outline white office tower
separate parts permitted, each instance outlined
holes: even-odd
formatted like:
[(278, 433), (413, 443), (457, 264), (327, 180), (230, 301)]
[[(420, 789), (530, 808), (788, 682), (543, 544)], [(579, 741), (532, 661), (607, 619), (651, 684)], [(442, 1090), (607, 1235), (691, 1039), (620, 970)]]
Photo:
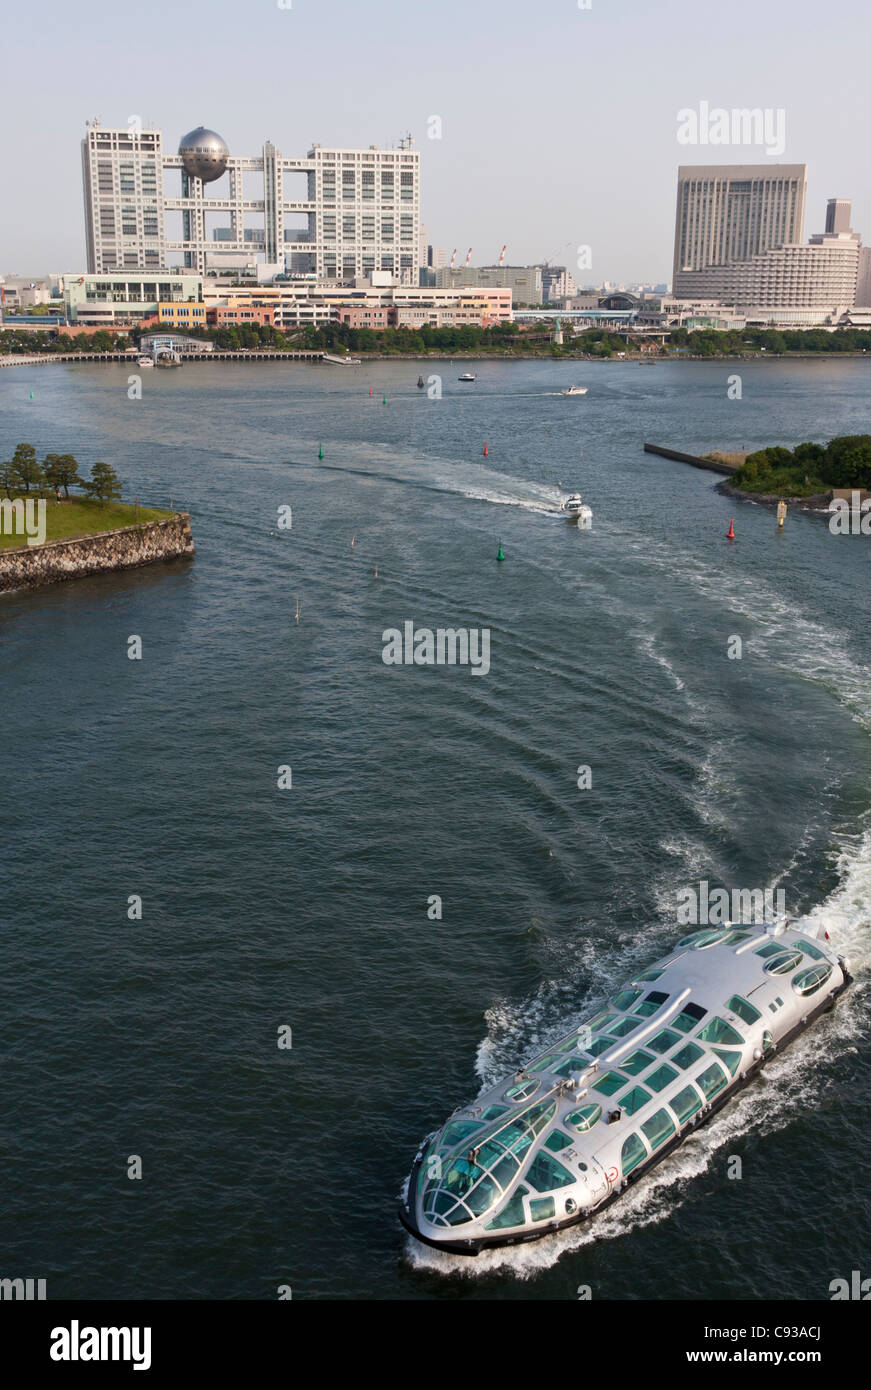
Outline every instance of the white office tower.
[[(103, 128), (92, 121), (82, 145), (88, 267), (91, 272), (181, 266), (204, 275), (251, 265), (252, 260), (315, 279), (346, 283), (377, 270), (391, 273), (401, 285), (417, 285), (420, 231), (420, 157), (408, 138), (395, 149), (327, 149), (315, 144), (304, 157), (284, 157), (270, 141), (258, 156), (233, 156), (219, 134), (200, 126), (182, 138), (177, 155), (163, 154), (161, 132)], [(178, 195), (165, 192), (177, 177)]]

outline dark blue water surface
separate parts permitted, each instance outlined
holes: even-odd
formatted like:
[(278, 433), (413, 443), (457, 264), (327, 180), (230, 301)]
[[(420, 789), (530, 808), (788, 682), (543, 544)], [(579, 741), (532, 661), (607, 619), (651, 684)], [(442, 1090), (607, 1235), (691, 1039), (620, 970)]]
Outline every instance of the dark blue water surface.
[[(144, 376), (142, 400), (129, 400), (127, 367), (19, 366), (0, 373), (2, 439), (114, 464), (130, 498), (191, 511), (197, 557), (0, 599), (4, 738), (1, 1273), (45, 1277), (52, 1297), (272, 1298), (287, 1283), (296, 1298), (573, 1298), (582, 1283), (598, 1298), (828, 1298), (828, 1282), (868, 1263), (871, 1206), (864, 1181), (871, 1091), (866, 984), (871, 944), (871, 692), (868, 633), (871, 539), (831, 536), (824, 519), (795, 512), (779, 536), (770, 510), (719, 496), (715, 477), (641, 452), (645, 438), (690, 451), (796, 442), (869, 429), (871, 373), (857, 361), (739, 364), (483, 363), (468, 387), (442, 362), (443, 398), (416, 390), (417, 362), (365, 366), (199, 365)], [(726, 1111), (588, 1229), (465, 1262), (421, 1250), (400, 1231), (394, 1207), (419, 1140), (454, 1107), (503, 1074), (676, 937), (677, 890), (703, 878), (728, 887), (783, 887), (789, 910), (823, 917), (858, 977), (850, 997)], [(403, 625), (490, 628), (491, 670), (384, 665), (381, 633)], [(583, 533), (555, 513), (564, 488), (580, 488), (595, 514)], [(742, 400), (727, 399), (727, 377), (742, 373)], [(591, 387), (584, 399), (558, 395), (573, 380)], [(728, 1156), (743, 1157), (743, 1180), (727, 1179)], [(129, 635), (142, 637), (143, 660), (127, 659)], [(132, 894), (143, 897), (142, 922), (127, 919)], [(141, 1156), (142, 1181), (127, 1178), (128, 1156)], [(443, 919), (427, 918), (430, 895), (443, 897)], [(593, 788), (577, 788), (579, 765), (593, 768)], [(292, 1050), (276, 1047), (281, 1025), (292, 1027)], [(292, 767), (292, 788), (278, 789), (279, 767)]]

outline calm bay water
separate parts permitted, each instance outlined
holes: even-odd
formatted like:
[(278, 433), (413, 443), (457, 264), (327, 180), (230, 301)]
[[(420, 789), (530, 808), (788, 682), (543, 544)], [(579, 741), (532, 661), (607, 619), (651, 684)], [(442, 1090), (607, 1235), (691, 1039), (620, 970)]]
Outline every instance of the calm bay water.
[[(18, 367), (0, 373), (3, 440), (113, 463), (131, 497), (192, 512), (196, 559), (0, 599), (6, 765), (3, 828), (3, 1077), (1, 1273), (47, 1277), (49, 1297), (273, 1298), (288, 1283), (295, 1298), (566, 1299), (589, 1283), (596, 1298), (827, 1298), (829, 1280), (868, 1266), (871, 1206), (863, 1180), (871, 1090), (866, 983), (871, 952), (871, 700), (868, 538), (833, 538), (822, 519), (794, 513), (779, 536), (770, 510), (718, 496), (713, 476), (642, 454), (644, 438), (692, 451), (819, 439), (868, 429), (871, 377), (866, 363), (482, 364), (469, 387), (443, 362), (444, 399), (416, 390), (417, 362), (343, 367), (193, 365), (145, 376), (142, 401), (127, 399), (127, 367)], [(394, 1205), (420, 1138), (482, 1086), (510, 1069), (675, 939), (676, 890), (705, 878), (728, 887), (784, 887), (789, 911), (822, 915), (858, 978), (844, 1004), (591, 1229), (465, 1262), (420, 1249), (400, 1231)], [(491, 628), (491, 671), (385, 667), (381, 631), (404, 623)], [(554, 513), (563, 489), (577, 488), (594, 509), (593, 531), (581, 532)], [(743, 401), (727, 400), (726, 377), (742, 373)], [(142, 636), (143, 661), (126, 659), (128, 635)], [(429, 895), (443, 896), (443, 921), (427, 920)], [(573, 381), (591, 386), (585, 399), (555, 394)], [(592, 765), (593, 790), (577, 789), (578, 765)], [(744, 1159), (743, 1181), (726, 1178), (730, 1154)], [(131, 894), (143, 897), (143, 921), (126, 918)], [(130, 1154), (142, 1156), (143, 1181), (127, 1179)], [(275, 1046), (281, 1024), (293, 1027), (292, 1051)], [(743, 661), (726, 659), (731, 636), (743, 637)], [(292, 530), (278, 530), (278, 507), (292, 505)], [(292, 766), (292, 790), (275, 786), (283, 764)], [(734, 513), (738, 543), (723, 540)]]

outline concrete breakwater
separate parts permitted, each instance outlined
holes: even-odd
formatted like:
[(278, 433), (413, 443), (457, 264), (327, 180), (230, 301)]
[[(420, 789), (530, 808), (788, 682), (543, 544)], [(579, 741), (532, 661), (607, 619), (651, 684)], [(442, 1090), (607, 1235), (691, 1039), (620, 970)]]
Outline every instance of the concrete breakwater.
[(26, 545), (0, 549), (0, 593), (50, 584), (112, 570), (128, 569), (195, 553), (189, 513), (178, 513), (170, 518), (76, 538), (65, 539), (33, 547)]
[(733, 464), (724, 460), (705, 458), (653, 444), (645, 442), (643, 446), (645, 452), (655, 454), (670, 459), (684, 462), (701, 469), (727, 475), (731, 475), (738, 471), (740, 464)]

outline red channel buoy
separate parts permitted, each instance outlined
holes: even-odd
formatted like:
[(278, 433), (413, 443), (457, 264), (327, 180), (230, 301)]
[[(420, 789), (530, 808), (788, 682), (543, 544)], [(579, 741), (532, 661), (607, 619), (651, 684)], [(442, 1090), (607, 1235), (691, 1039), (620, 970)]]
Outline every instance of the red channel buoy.
[(735, 539), (734, 522), (734, 518), (730, 518), (730, 527), (726, 537), (728, 539), (733, 540)]
[(488, 445), (486, 440), (483, 446), (483, 454), (485, 457), (488, 456)]

